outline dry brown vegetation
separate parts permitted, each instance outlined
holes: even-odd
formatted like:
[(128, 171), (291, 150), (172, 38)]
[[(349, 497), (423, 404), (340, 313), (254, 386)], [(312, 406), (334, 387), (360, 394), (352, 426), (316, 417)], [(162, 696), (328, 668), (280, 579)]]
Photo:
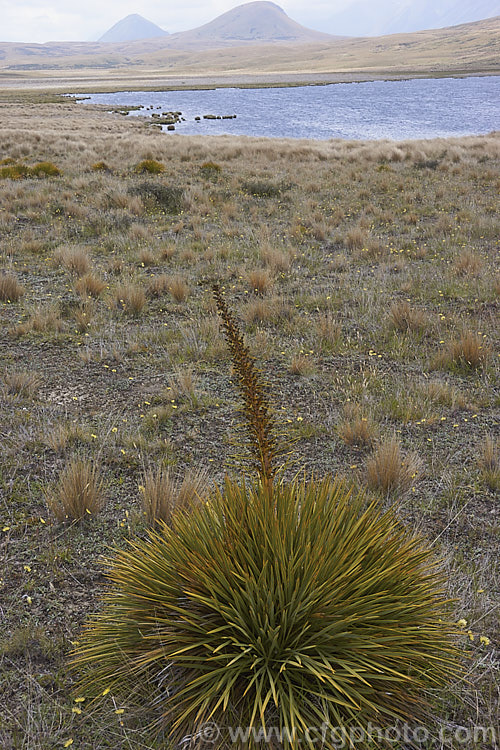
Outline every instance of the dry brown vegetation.
[[(13, 278), (25, 295), (0, 299), (0, 548), (2, 554), (0, 644), (0, 746), (34, 750), (63, 746), (70, 738), (83, 749), (152, 748), (130, 706), (113, 706), (110, 692), (105, 710), (74, 701), (74, 674), (67, 669), (67, 655), (86, 616), (98, 608), (103, 586), (101, 555), (145, 535), (163, 495), (161, 472), (180, 477), (200, 465), (218, 482), (237, 447), (231, 443), (238, 399), (228, 380), (229, 360), (216, 317), (210, 287), (217, 280), (234, 308), (271, 391), (277, 412), (307, 470), (349, 476), (380, 504), (393, 504), (400, 522), (424, 535), (446, 561), (447, 593), (454, 601), (454, 618), (468, 621), (461, 643), (469, 658), (467, 684), (457, 684), (435, 709), (442, 726), (492, 725), (498, 713), (494, 649), (500, 637), (495, 609), (498, 585), (498, 281), (498, 237), (495, 214), (500, 156), (499, 135), (428, 141), (389, 142), (305, 141), (167, 136), (135, 121), (67, 103), (41, 104), (32, 106), (3, 102), (0, 114), (0, 147), (5, 157), (57, 164), (60, 176), (0, 181), (0, 280)], [(248, 274), (254, 268), (273, 283), (256, 295)], [(151, 159), (165, 166), (159, 174), (136, 174), (136, 164)], [(221, 165), (216, 179), (207, 179), (200, 166), (210, 161)], [(102, 505), (100, 479), (85, 472), (97, 466), (106, 482), (106, 505)], [(152, 469), (148, 502), (137, 488)], [(139, 194), (145, 182), (156, 186), (158, 199)], [(273, 194), (275, 186), (290, 185), (285, 194)], [(64, 522), (83, 515), (87, 523)], [(98, 505), (90, 508), (92, 486)], [(259, 187), (257, 196), (243, 186)], [(108, 169), (92, 168), (102, 160)]]

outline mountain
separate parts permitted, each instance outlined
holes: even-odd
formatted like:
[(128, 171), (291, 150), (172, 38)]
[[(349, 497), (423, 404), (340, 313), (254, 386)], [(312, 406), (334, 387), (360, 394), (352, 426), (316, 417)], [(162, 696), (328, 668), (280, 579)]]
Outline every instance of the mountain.
[(138, 14), (131, 14), (121, 20), (115, 24), (103, 35), (98, 40), (98, 42), (112, 43), (132, 41), (167, 36), (168, 32)]
[(219, 16), (212, 21), (192, 30), (171, 35), (168, 46), (206, 48), (220, 46), (233, 46), (252, 43), (284, 42), (289, 43), (302, 43), (324, 41), (334, 39), (331, 35), (310, 29), (292, 20), (283, 9), (274, 3), (263, 0), (242, 4)]
[(375, 36), (449, 27), (477, 21), (498, 15), (500, 8), (499, 0), (418, 0), (379, 0), (375, 3), (371, 0), (355, 0), (340, 12), (331, 14), (328, 19), (328, 26), (335, 29), (340, 34), (355, 36)]

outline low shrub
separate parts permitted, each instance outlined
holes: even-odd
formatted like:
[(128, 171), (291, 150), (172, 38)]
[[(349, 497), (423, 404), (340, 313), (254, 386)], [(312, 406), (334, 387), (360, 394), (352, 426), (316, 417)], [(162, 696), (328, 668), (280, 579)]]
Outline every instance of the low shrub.
[(158, 174), (163, 173), (165, 169), (164, 165), (160, 162), (152, 159), (145, 159), (138, 163), (134, 168), (134, 172), (139, 174), (143, 173), (154, 174)]
[(242, 183), (242, 190), (247, 193), (256, 197), (277, 197), (282, 194), (283, 186), (269, 181), (259, 180), (250, 180)]
[(30, 175), (37, 177), (52, 177), (61, 175), (61, 170), (55, 165), (51, 162), (44, 161), (36, 164), (30, 168)]

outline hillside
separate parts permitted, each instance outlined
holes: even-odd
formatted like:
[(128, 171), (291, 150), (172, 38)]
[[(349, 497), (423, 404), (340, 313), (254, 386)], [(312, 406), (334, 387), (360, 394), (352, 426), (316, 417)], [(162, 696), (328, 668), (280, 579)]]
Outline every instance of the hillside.
[(206, 47), (272, 42), (302, 43), (318, 41), (332, 40), (333, 36), (304, 27), (290, 18), (281, 7), (271, 2), (257, 1), (241, 5), (223, 14), (212, 21), (193, 30), (172, 35), (168, 46), (174, 45), (179, 48), (194, 47)]
[(98, 42), (110, 43), (132, 41), (167, 36), (168, 32), (138, 14), (131, 14), (126, 17), (115, 24), (104, 34), (98, 40)]
[[(172, 79), (188, 76), (205, 79), (213, 75), (248, 76), (247, 84), (256, 80), (277, 81), (282, 74), (306, 81), (308, 76), (318, 76), (317, 80), (337, 80), (340, 75), (350, 74), (361, 77), (457, 73), (500, 73), (500, 16), (455, 27), (379, 37), (342, 38), (325, 35), (309, 40), (296, 29), (303, 29), (272, 3), (250, 3), (195, 30), (153, 39), (115, 43), (98, 43), (0, 44), (0, 78), (4, 86), (20, 87), (27, 76), (32, 76), (35, 85), (77, 91), (88, 90), (90, 81), (120, 87), (133, 85), (139, 87), (179, 85)], [(267, 18), (275, 18), (275, 27), (267, 32), (250, 21), (256, 5), (268, 12)], [(263, 38), (263, 33), (279, 33), (283, 38)], [(293, 40), (283, 40), (284, 33), (297, 34)], [(238, 9), (247, 21), (243, 25)]]

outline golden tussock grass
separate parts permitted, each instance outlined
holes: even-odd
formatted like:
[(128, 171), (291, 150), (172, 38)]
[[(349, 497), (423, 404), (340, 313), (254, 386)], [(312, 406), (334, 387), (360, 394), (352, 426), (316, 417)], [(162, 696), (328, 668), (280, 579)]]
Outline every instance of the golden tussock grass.
[(418, 480), (422, 471), (422, 463), (416, 453), (403, 454), (400, 443), (394, 436), (381, 441), (367, 462), (366, 471), (368, 485), (372, 488), (387, 493), (398, 490), (403, 491)]
[(351, 403), (346, 405), (344, 409), (344, 419), (338, 426), (337, 430), (340, 437), (348, 446), (371, 446), (378, 434), (378, 428), (370, 415), (364, 415), (360, 405)]
[(14, 303), (19, 301), (24, 294), (24, 288), (20, 285), (15, 276), (9, 273), (4, 273), (0, 272), (0, 302), (10, 302)]
[(91, 297), (98, 298), (106, 288), (106, 284), (102, 279), (91, 273), (86, 273), (85, 275), (80, 277), (75, 284), (75, 290), (82, 298)]
[(397, 330), (403, 332), (424, 330), (428, 324), (428, 318), (425, 312), (416, 308), (412, 308), (407, 301), (399, 301), (391, 306), (389, 313), (389, 320), (392, 327)]
[(181, 510), (185, 511), (202, 500), (207, 491), (208, 476), (205, 470), (200, 469), (187, 471), (183, 478), (175, 477), (171, 470), (159, 468), (160, 469), (146, 471), (141, 479), (140, 486), (144, 511), (148, 524), (153, 525), (158, 522), (170, 524), (173, 512)]
[(12, 371), (4, 374), (3, 379), (3, 389), (4, 393), (9, 395), (28, 399), (33, 398), (37, 394), (41, 384), (41, 380), (38, 374), (32, 372), (20, 371)]
[(73, 458), (61, 473), (58, 481), (52, 492), (47, 495), (47, 505), (50, 511), (58, 521), (83, 521), (95, 515), (101, 511), (105, 502), (104, 483), (99, 466), (96, 462), (81, 458)]
[(273, 282), (270, 274), (267, 269), (254, 269), (249, 272), (247, 277), (249, 289), (257, 294), (264, 294), (270, 290)]
[(55, 258), (66, 268), (72, 273), (79, 276), (83, 276), (89, 272), (91, 263), (86, 249), (81, 247), (76, 246), (72, 246), (59, 248)]
[(119, 285), (115, 288), (113, 294), (115, 306), (121, 309), (125, 312), (131, 315), (139, 315), (143, 310), (146, 304), (147, 300), (144, 289), (140, 286), (132, 282), (129, 282)]
[(185, 302), (188, 297), (190, 293), (190, 289), (184, 278), (181, 276), (175, 276), (169, 279), (168, 286), (168, 290), (173, 298), (177, 303)]

